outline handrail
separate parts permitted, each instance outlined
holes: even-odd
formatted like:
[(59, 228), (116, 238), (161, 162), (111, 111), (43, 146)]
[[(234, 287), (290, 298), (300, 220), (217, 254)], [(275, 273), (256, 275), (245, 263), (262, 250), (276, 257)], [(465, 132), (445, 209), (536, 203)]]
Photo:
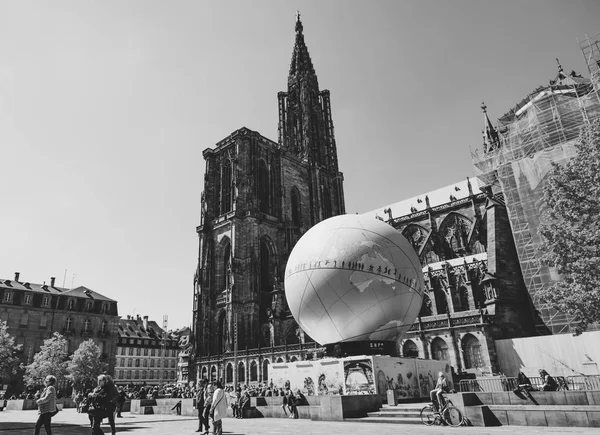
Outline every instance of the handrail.
[[(464, 379), (458, 382), (458, 392), (494, 392), (511, 391), (518, 387), (517, 378), (500, 376), (496, 377), (469, 379)], [(569, 376), (565, 377), (559, 376), (554, 377), (558, 383), (560, 389), (565, 390), (588, 391), (600, 391), (600, 375), (581, 375), (579, 376)], [(533, 388), (540, 389), (543, 382), (540, 377), (529, 377)]]

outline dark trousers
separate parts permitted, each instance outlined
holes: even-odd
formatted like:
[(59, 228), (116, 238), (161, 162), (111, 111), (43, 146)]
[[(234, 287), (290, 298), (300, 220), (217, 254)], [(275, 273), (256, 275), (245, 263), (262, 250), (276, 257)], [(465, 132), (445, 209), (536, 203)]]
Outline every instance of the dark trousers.
[(101, 424), (103, 419), (100, 413), (97, 413), (93, 415), (92, 420), (92, 435), (104, 435), (104, 433), (102, 429), (101, 428)]
[(208, 431), (210, 428), (209, 424), (210, 410), (210, 406), (204, 408), (202, 419), (203, 423), (205, 426), (206, 431)]
[(121, 417), (121, 414), (124, 403), (121, 403), (119, 402), (116, 409), (117, 417)]
[(52, 435), (51, 424), (51, 417), (52, 419), (51, 413), (44, 413), (39, 415), (38, 419), (35, 426), (34, 435), (39, 435), (42, 425), (44, 426), (47, 435)]

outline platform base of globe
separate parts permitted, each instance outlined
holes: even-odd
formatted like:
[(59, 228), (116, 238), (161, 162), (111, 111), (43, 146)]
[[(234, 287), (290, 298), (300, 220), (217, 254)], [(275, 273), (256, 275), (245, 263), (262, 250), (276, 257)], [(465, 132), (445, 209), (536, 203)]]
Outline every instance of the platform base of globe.
[(371, 355), (377, 355), (398, 356), (397, 353), (396, 342), (391, 340), (380, 340), (376, 341), (366, 340), (360, 341), (350, 341), (328, 344), (325, 346), (326, 350), (326, 356), (339, 358), (348, 356)]

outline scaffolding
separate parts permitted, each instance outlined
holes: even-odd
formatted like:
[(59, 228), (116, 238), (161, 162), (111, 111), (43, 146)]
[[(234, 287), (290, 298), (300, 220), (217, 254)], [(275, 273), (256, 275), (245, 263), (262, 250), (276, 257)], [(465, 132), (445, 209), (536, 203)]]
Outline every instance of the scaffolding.
[[(548, 86), (538, 87), (513, 109), (499, 119), (497, 131), (485, 140), (483, 149), (471, 153), (476, 175), (485, 183), (494, 187), (494, 193), (504, 194), (523, 277), (532, 301), (537, 332), (541, 334), (570, 332), (573, 320), (549, 307), (538, 295), (541, 289), (553, 284), (558, 278), (553, 272), (540, 263), (540, 252), (541, 240), (538, 232), (539, 218), (544, 209), (543, 194), (546, 176), (551, 171), (552, 163), (566, 162), (576, 154), (575, 144), (577, 143), (581, 127), (600, 116), (600, 99), (597, 82), (582, 77), (574, 72), (565, 75), (559, 63), (559, 74)], [(591, 75), (600, 80), (600, 65), (595, 60), (600, 58), (598, 39), (592, 42), (588, 39), (581, 51), (595, 69)]]
[(590, 38), (586, 34), (586, 39), (582, 41), (578, 41), (589, 72), (591, 81), (597, 91), (600, 91), (600, 33)]

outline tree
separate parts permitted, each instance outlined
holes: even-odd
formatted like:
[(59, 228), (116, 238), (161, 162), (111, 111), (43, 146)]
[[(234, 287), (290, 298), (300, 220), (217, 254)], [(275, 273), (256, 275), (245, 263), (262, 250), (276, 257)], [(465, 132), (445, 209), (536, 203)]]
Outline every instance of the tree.
[(42, 385), (46, 376), (53, 375), (57, 378), (58, 383), (66, 379), (67, 361), (68, 356), (67, 349), (67, 340), (60, 334), (55, 332), (51, 338), (45, 340), (43, 346), (41, 346), (40, 351), (34, 355), (33, 362), (26, 367), (26, 371), (24, 379), (28, 386), (35, 386)]
[(107, 367), (106, 363), (100, 361), (100, 357), (101, 353), (99, 347), (90, 339), (83, 342), (69, 359), (67, 370), (70, 374), (66, 377), (72, 382), (75, 391), (84, 391), (88, 389), (93, 389), (96, 385), (97, 381), (97, 377), (105, 371)]
[(21, 345), (15, 345), (14, 337), (10, 336), (8, 332), (8, 327), (6, 322), (0, 321), (0, 378), (7, 378), (9, 379), (19, 374), (22, 369), (20, 362), (16, 354), (20, 351)]
[(543, 263), (556, 269), (562, 279), (553, 286), (540, 291), (540, 297), (560, 311), (573, 317), (577, 322), (575, 333), (579, 334), (585, 331), (590, 324), (600, 322), (600, 226), (598, 219), (600, 212), (600, 118), (581, 130), (576, 156), (564, 165), (553, 164), (553, 170), (544, 191), (544, 198), (548, 208), (542, 215), (539, 231), (543, 237), (542, 258)]

